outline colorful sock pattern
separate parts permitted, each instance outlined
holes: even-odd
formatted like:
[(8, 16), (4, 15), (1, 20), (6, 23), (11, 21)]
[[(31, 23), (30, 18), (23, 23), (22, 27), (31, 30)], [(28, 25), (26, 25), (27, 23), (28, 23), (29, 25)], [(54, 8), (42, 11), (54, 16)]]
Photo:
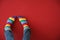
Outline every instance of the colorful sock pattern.
[(26, 18), (21, 16), (18, 17), (18, 18), (21, 24), (24, 28), (24, 29), (29, 28), (28, 22)]
[(6, 24), (4, 29), (7, 30), (11, 30), (11, 26), (14, 22), (16, 17), (14, 15), (13, 17), (9, 17), (7, 21), (7, 24)]

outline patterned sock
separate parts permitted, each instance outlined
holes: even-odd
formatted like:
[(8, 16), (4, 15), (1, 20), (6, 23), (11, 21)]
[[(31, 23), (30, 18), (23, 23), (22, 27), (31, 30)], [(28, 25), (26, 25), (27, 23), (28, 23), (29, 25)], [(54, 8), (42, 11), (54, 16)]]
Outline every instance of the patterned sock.
[(18, 16), (19, 21), (23, 27), (25, 29), (29, 28), (28, 22), (26, 18), (21, 16)]
[(4, 29), (7, 30), (11, 30), (11, 25), (14, 23), (16, 16), (12, 16), (14, 17), (9, 17), (7, 21), (7, 24), (6, 24)]

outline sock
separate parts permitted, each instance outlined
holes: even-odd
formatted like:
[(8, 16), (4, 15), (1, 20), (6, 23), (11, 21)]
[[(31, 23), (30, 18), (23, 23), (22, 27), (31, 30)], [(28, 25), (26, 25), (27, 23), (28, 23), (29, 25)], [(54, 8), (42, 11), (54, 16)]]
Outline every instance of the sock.
[(23, 27), (25, 29), (29, 28), (28, 22), (26, 18), (24, 17), (20, 16), (18, 17), (19, 21)]
[(13, 17), (9, 17), (7, 21), (7, 23), (13, 24), (15, 20), (16, 17), (14, 15)]
[(11, 26), (14, 22), (16, 17), (14, 15), (13, 17), (9, 17), (7, 21), (7, 24), (6, 24), (4, 29), (7, 30), (11, 30)]

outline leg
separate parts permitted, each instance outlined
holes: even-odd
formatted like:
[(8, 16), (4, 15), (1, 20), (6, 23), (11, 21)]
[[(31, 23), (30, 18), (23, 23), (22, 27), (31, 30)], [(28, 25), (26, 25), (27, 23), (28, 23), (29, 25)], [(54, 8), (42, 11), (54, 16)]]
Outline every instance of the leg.
[(27, 19), (24, 17), (20, 16), (18, 17), (20, 22), (23, 27), (24, 31), (23, 29), (23, 40), (30, 40), (30, 30)]
[(7, 21), (7, 25), (6, 23), (4, 30), (6, 30), (4, 32), (6, 40), (14, 40), (13, 33), (12, 35), (11, 25), (14, 23), (15, 19), (14, 17), (10, 17)]
[(5, 34), (6, 40), (14, 40), (14, 38), (12, 32), (13, 31), (8, 30), (4, 32), (6, 33)]
[(30, 40), (30, 28), (26, 27), (28, 28), (24, 28), (23, 36), (23, 40)]

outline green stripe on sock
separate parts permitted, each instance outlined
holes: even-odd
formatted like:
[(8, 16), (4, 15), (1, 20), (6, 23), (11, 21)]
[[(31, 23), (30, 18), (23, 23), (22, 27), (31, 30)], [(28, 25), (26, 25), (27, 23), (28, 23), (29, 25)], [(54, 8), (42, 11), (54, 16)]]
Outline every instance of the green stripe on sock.
[(19, 22), (25, 22), (27, 20), (22, 20)]
[(10, 28), (10, 26), (5, 26), (6, 29), (6, 27)]
[(9, 30), (10, 28), (10, 26), (5, 26), (5, 30)]
[(26, 29), (31, 29), (28, 27), (24, 27), (24, 31)]
[(7, 19), (13, 22), (11, 23), (15, 22), (13, 20), (9, 19)]

